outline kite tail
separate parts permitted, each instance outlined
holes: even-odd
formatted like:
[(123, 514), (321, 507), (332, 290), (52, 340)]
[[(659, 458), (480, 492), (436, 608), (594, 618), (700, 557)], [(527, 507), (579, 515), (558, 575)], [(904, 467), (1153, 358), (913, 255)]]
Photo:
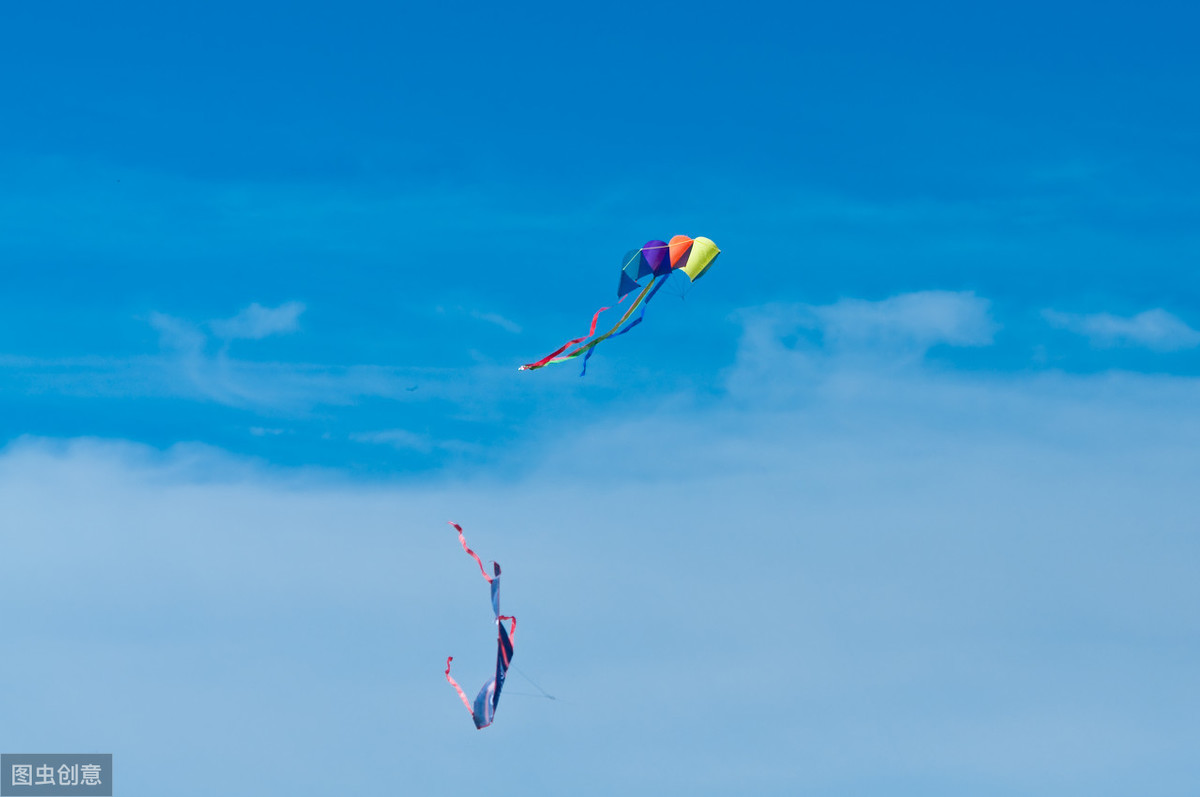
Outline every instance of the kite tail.
[[(653, 284), (653, 289), (646, 293), (644, 302), (641, 302), (641, 311), (636, 319), (627, 324), (624, 328), (617, 332), (611, 332), (604, 337), (618, 337), (628, 332), (643, 321), (647, 306), (661, 287), (674, 272), (670, 272)], [(581, 378), (586, 374), (587, 362), (596, 350), (594, 346), (587, 350), (583, 360), (580, 374)], [(638, 306), (636, 302), (630, 309), (631, 311)], [(621, 323), (630, 316), (627, 314)]]
[(628, 320), (642, 303), (651, 290), (657, 283), (653, 281), (648, 283), (625, 313), (609, 331), (599, 336), (569, 352), (556, 357), (550, 360), (549, 364), (562, 362), (572, 359), (592, 350), (596, 345), (610, 337)]
[(510, 628), (508, 632), (509, 640), (515, 644), (515, 634), (516, 618), (513, 616), (501, 616), (503, 615), (497, 617), (497, 622), (506, 620), (511, 621)]
[(474, 721), (475, 714), (471, 704), (468, 698), (460, 686), (450, 674), (451, 664), (453, 657), (449, 656), (447, 659), (445, 674), (447, 680), (453, 687), (470, 714)]
[(491, 584), (494, 578), (487, 573), (479, 556), (473, 550), (469, 548), (466, 542), (464, 533), (461, 527), (456, 522), (448, 521), (449, 525), (451, 525), (457, 530), (460, 543), (465, 551), (476, 561), (479, 566), (484, 578)]
[[(451, 684), (471, 715), (476, 728), (481, 729), (491, 724), (513, 653), (512, 637), (515, 633), (516, 617), (500, 615), (499, 593), (501, 570), (499, 563), (493, 562), (494, 576), (489, 576), (480, 558), (467, 544), (461, 526), (453, 522), (448, 522), (456, 529), (464, 551), (475, 560), (490, 588), (492, 606), (497, 627), (497, 654), (495, 676), (485, 684), (472, 703), (450, 673), (452, 657), (447, 658), (445, 673), (447, 681)], [(510, 621), (511, 625), (506, 630), (504, 620)]]
[(571, 340), (550, 354), (535, 362), (520, 366), (518, 370), (533, 370), (544, 366), (550, 362), (561, 353), (570, 347), (581, 342), (594, 335), (600, 314), (609, 308), (607, 306), (601, 308), (595, 314), (592, 320), (589, 333), (585, 336)]

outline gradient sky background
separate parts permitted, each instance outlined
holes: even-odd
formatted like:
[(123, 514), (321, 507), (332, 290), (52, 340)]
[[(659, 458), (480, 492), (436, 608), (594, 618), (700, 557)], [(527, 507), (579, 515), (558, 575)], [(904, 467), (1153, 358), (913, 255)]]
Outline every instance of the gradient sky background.
[[(118, 794), (435, 794), (1192, 795), (1200, 778), (1200, 511), (1200, 104), (1199, 13), (1189, 4), (1050, 3), (618, 4), (42, 4), (12, 5), (0, 31), (0, 433), (0, 749), (6, 752), (113, 752)], [(586, 329), (592, 311), (611, 299), (625, 250), (680, 233), (713, 237), (725, 254), (686, 294), (669, 282), (634, 333), (601, 346), (582, 380), (575, 365), (516, 371)], [(519, 617), (515, 664), (558, 700), (512, 673), (493, 728), (477, 733), (440, 672), (448, 653), (468, 693), (487, 678), (495, 650), (486, 590), (445, 520), (462, 522), (476, 551), (505, 565), (503, 608)]]

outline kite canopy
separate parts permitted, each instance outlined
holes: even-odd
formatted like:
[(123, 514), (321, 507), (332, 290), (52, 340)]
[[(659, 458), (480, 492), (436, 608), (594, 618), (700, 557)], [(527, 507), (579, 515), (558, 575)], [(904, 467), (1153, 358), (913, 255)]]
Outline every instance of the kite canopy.
[(697, 237), (692, 243), (690, 249), (683, 258), (684, 262), (677, 266), (673, 263), (673, 267), (681, 269), (688, 277), (693, 282), (703, 276), (715, 261), (720, 252), (713, 241), (705, 237)]
[[(449, 522), (457, 531), (462, 548), (478, 563), (483, 576), (490, 586), (492, 608), (498, 630), (496, 670), (493, 679), (485, 683), (472, 703), (450, 673), (452, 656), (447, 658), (445, 674), (447, 680), (453, 687), (471, 715), (477, 729), (488, 727), (493, 721), (501, 692), (514, 651), (513, 640), (515, 633), (515, 617), (499, 615), (499, 585), (501, 570), (499, 563), (493, 562), (493, 574), (489, 575), (478, 555), (467, 546), (462, 528), (457, 523)], [(506, 630), (503, 621), (511, 621), (511, 627)]]
[[(675, 271), (681, 271), (694, 283), (712, 266), (720, 252), (713, 241), (705, 237), (692, 238), (678, 234), (668, 242), (653, 239), (638, 249), (627, 252), (622, 262), (617, 293), (619, 303), (635, 291), (641, 290), (633, 303), (612, 329), (593, 339), (600, 314), (609, 308), (604, 306), (594, 314), (588, 335), (571, 340), (538, 361), (520, 366), (520, 370), (534, 370), (550, 364), (559, 363), (584, 355), (582, 375), (586, 372), (586, 364), (596, 345), (608, 338), (623, 335), (643, 320), (646, 307), (662, 285)], [(635, 319), (629, 320), (640, 306), (641, 311)], [(647, 277), (652, 278), (643, 287), (642, 280)], [(573, 346), (578, 347), (567, 352)]]

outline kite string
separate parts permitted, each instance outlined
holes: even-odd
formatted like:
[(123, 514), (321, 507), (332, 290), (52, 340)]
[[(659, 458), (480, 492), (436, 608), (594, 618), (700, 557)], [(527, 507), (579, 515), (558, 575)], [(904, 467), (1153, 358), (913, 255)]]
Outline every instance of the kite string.
[(546, 698), (552, 700), (557, 701), (557, 698), (549, 693), (545, 690), (522, 670), (514, 665), (510, 665), (513, 670), (514, 670), (533, 686)]

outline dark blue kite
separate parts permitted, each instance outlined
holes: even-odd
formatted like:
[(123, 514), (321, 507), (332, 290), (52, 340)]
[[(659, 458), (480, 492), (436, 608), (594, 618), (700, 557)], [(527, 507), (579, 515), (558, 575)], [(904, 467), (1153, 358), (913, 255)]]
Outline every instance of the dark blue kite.
[[(499, 586), (501, 571), (500, 564), (493, 562), (494, 575), (489, 575), (478, 555), (468, 547), (462, 529), (457, 523), (449, 522), (457, 531), (462, 548), (477, 562), (484, 577), (490, 584), (492, 606), (498, 631), (498, 647), (495, 676), (481, 688), (472, 705), (459, 685), (450, 674), (451, 656), (447, 658), (445, 675), (470, 713), (477, 729), (482, 729), (492, 724), (495, 712), (513, 653), (513, 638), (515, 634), (515, 617), (499, 615)], [(506, 619), (511, 622), (511, 628), (506, 629), (503, 623)]]

